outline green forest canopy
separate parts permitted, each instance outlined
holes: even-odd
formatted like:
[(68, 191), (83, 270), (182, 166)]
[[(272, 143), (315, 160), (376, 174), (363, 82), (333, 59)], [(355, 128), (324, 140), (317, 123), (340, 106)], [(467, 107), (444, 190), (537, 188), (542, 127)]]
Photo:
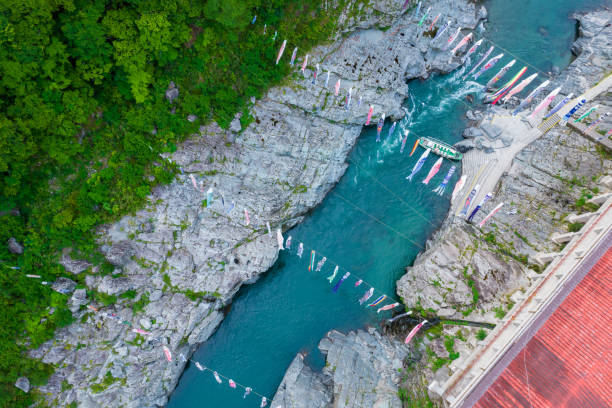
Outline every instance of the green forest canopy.
[[(168, 163), (153, 165), (160, 152), (171, 151), (186, 135), (195, 133), (199, 125), (213, 119), (226, 128), (237, 112), (246, 111), (251, 96), (257, 97), (289, 73), (288, 64), (273, 64), (281, 40), (305, 50), (329, 38), (343, 3), (333, 12), (321, 10), (321, 0), (93, 0), (3, 0), (0, 5), (0, 303), (0, 351), (0, 406), (28, 406), (36, 396), (23, 393), (12, 385), (19, 376), (26, 376), (35, 384), (43, 383), (53, 368), (25, 357), (25, 351), (51, 338), (56, 328), (71, 323), (72, 315), (66, 307), (66, 297), (23, 275), (34, 272), (48, 282), (67, 273), (57, 262), (59, 250), (70, 246), (77, 255), (101, 264), (93, 237), (94, 227), (140, 208), (154, 185), (171, 181), (175, 170)], [(163, 94), (172, 80), (181, 89), (173, 113)], [(6, 243), (11, 236), (26, 246), (21, 256), (8, 251)], [(185, 121), (187, 114), (197, 115), (200, 122)], [(275, 43), (270, 32), (276, 30), (280, 33)], [(268, 25), (268, 35), (263, 36), (263, 23)], [(81, 284), (84, 278), (71, 276)]]

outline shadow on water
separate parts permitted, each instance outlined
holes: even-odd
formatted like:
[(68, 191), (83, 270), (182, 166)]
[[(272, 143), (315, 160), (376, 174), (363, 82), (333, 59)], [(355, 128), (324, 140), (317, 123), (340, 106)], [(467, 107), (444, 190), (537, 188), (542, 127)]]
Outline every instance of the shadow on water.
[[(431, 136), (452, 144), (460, 140), (465, 125), (466, 95), (478, 88), (474, 81), (462, 82), (457, 72), (442, 76), (434, 76), (426, 81), (411, 81), (410, 96), (406, 102), (407, 117), (399, 123), (394, 134), (387, 136), (391, 123), (385, 123), (381, 143), (376, 143), (375, 127), (365, 128), (349, 157), (350, 166), (331, 194), (299, 225), (284, 234), (293, 238), (293, 252), (300, 241), (307, 247), (302, 258), (289, 251), (282, 251), (275, 265), (254, 284), (241, 288), (225, 319), (211, 338), (194, 353), (194, 359), (269, 397), (273, 396), (287, 367), (298, 352), (306, 352), (308, 363), (319, 369), (324, 365), (323, 357), (316, 347), (320, 339), (331, 329), (346, 331), (370, 325), (378, 326), (383, 318), (390, 318), (391, 312), (378, 313), (357, 303), (367, 287), (355, 287), (351, 276), (335, 294), (326, 278), (332, 274), (336, 261), (341, 267), (335, 282), (346, 270), (372, 284), (378, 289), (374, 296), (384, 293), (395, 298), (395, 282), (404, 272), (405, 266), (412, 263), (429, 236), (439, 227), (449, 207), (448, 190), (443, 198), (433, 193), (452, 164), (445, 160), (439, 172), (427, 186), (420, 182), (438, 157), (431, 155), (413, 182), (405, 180), (422, 152), (421, 147), (412, 157), (408, 157), (416, 135)], [(574, 38), (574, 22), (567, 17), (577, 6), (570, 0), (543, 1), (515, 0), (511, 2), (486, 1), (491, 23), (487, 24), (487, 36), (542, 70), (549, 71), (553, 65), (562, 68), (570, 62), (569, 47)], [(218, 385), (212, 375), (189, 366), (185, 371), (168, 405), (173, 408), (198, 406), (251, 407), (258, 406), (259, 399), (253, 395), (243, 399), (241, 390), (233, 390), (226, 384)], [(330, 258), (320, 272), (307, 272), (310, 247)], [(399, 153), (401, 132), (403, 128), (411, 130), (403, 155)], [(584, 0), (580, 7), (592, 7), (605, 3), (600, 0)], [(459, 167), (448, 186), (450, 191), (460, 175)], [(478, 81), (484, 84), (490, 77), (487, 73)], [(538, 27), (543, 27), (547, 33), (538, 32)]]

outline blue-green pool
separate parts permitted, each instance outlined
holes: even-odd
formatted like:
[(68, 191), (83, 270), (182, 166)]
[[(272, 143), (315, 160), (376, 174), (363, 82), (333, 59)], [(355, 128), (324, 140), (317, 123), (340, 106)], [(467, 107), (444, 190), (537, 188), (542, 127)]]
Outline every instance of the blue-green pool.
[[(363, 285), (355, 290), (352, 280), (347, 281), (335, 295), (326, 279), (335, 267), (331, 260), (340, 264), (342, 273), (348, 270), (373, 284), (380, 291), (395, 296), (395, 282), (403, 273), (404, 267), (411, 264), (428, 237), (439, 225), (447, 212), (449, 190), (442, 199), (430, 191), (438, 185), (452, 164), (446, 160), (428, 187), (420, 183), (437, 157), (432, 154), (413, 183), (405, 180), (423, 149), (408, 158), (415, 136), (409, 136), (404, 154), (400, 156), (398, 135), (382, 143), (375, 143), (375, 129), (365, 129), (349, 158), (351, 163), (346, 173), (334, 190), (305, 221), (286, 234), (292, 235), (294, 249), (301, 240), (306, 246), (303, 258), (283, 252), (274, 266), (256, 284), (242, 288), (226, 318), (217, 331), (194, 355), (194, 359), (269, 397), (273, 396), (289, 364), (299, 351), (307, 352), (309, 364), (320, 368), (325, 361), (315, 346), (330, 328), (343, 331), (360, 328), (367, 324), (377, 325), (382, 317), (359, 305), (357, 301), (364, 291)], [(542, 71), (548, 72), (555, 66), (562, 70), (571, 60), (570, 47), (575, 35), (575, 22), (569, 19), (571, 12), (609, 4), (610, 0), (517, 0), (509, 1), (490, 0), (485, 3), (489, 12), (486, 36)], [(460, 82), (456, 73), (410, 83), (411, 96), (405, 103), (410, 113), (401, 125), (420, 135), (429, 135), (453, 144), (458, 141), (465, 126), (466, 95), (476, 84)], [(218, 385), (210, 373), (202, 373), (190, 364), (167, 405), (174, 408), (201, 407), (257, 407), (260, 399), (252, 395), (243, 400), (241, 390), (233, 390), (226, 385)], [(319, 274), (306, 271), (311, 246), (330, 259)], [(458, 171), (450, 182), (449, 191), (458, 177)], [(385, 138), (389, 127), (388, 122), (382, 132)], [(486, 74), (479, 82), (483, 83), (490, 77)], [(501, 63), (511, 60), (508, 55)]]

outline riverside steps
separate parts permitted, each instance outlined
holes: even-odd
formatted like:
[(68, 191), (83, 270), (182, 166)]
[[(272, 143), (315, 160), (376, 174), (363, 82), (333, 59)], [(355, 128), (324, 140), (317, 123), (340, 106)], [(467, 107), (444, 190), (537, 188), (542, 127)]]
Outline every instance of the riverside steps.
[(462, 162), (462, 173), (467, 176), (464, 189), (451, 204), (451, 213), (458, 216), (468, 195), (475, 185), (479, 183), (480, 187), (476, 195), (472, 200), (471, 205), (480, 202), (487, 193), (495, 191), (496, 186), (502, 175), (508, 171), (515, 157), (519, 152), (557, 125), (560, 120), (579, 101), (583, 99), (590, 101), (599, 95), (608, 91), (612, 86), (612, 74), (605, 78), (582, 94), (566, 104), (558, 113), (540, 124), (540, 117), (530, 120), (524, 114), (513, 116), (506, 109), (495, 107), (486, 115), (480, 124), (480, 128), (487, 137), (488, 141), (486, 145), (470, 150), (464, 154)]

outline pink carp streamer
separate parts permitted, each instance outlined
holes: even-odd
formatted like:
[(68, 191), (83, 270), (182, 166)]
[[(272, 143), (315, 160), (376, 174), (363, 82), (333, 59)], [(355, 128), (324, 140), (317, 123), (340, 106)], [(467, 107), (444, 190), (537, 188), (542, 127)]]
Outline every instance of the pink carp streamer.
[(287, 40), (284, 40), (282, 44), (278, 54), (277, 57), (276, 62), (276, 64), (277, 66), (284, 52), (286, 46)]
[(168, 347), (164, 345), (163, 347), (163, 351), (165, 355), (166, 359), (168, 362), (172, 362), (172, 356), (170, 351)]
[(405, 344), (409, 344), (413, 337), (415, 336), (425, 323), (427, 323), (427, 320), (424, 320), (424, 321), (420, 323), (412, 329), (408, 335), (405, 340)]
[(491, 211), (478, 225), (479, 228), (482, 228), (487, 221), (501, 209), (504, 204), (503, 202), (502, 202)]
[(455, 47), (451, 52), (452, 56), (453, 55), (467, 43), (470, 41), (473, 35), (472, 33), (468, 33)]
[(194, 176), (192, 175), (194, 174), (190, 174), (190, 178), (194, 187), (195, 190), (200, 192), (201, 190), (198, 188), (197, 183)]
[(433, 28), (436, 23), (441, 15), (441, 13), (439, 13), (434, 19), (429, 28), (429, 31), (432, 31)]
[(307, 66), (308, 60), (309, 55), (307, 54), (304, 59), (303, 62), (301, 69), (302, 73), (304, 73)]
[(405, 130), (404, 133), (404, 135), (401, 141), (400, 154), (402, 154), (404, 150), (408, 135), (409, 135), (409, 130)]
[(506, 102), (513, 96), (519, 93), (535, 79), (538, 75), (539, 74), (535, 73), (522, 81), (515, 87), (508, 92), (506, 96), (502, 99), (502, 102)]
[(422, 182), (423, 184), (427, 185), (432, 178), (437, 174), (441, 166), (443, 159), (441, 156), (434, 164), (430, 170), (427, 176)]
[(394, 303), (382, 307), (377, 310), (377, 313), (380, 313), (381, 311), (385, 311), (393, 309), (401, 304), (397, 303)]
[(560, 91), (562, 87), (557, 87), (559, 88), (556, 88), (552, 91), (538, 104), (530, 115), (530, 118), (532, 118), (536, 115), (542, 110), (549, 106), (555, 98)]
[(369, 125), (372, 117), (373, 111), (373, 106), (370, 106), (367, 117), (365, 125)]
[(228, 382), (230, 387), (234, 389), (236, 388), (236, 383), (231, 379), (230, 378)]
[(297, 55), (298, 47), (295, 47), (293, 51), (292, 56), (290, 61), (290, 65), (293, 66)]
[(334, 91), (334, 95), (337, 96), (338, 96), (339, 91), (341, 83), (341, 81), (339, 78), (335, 85)]

